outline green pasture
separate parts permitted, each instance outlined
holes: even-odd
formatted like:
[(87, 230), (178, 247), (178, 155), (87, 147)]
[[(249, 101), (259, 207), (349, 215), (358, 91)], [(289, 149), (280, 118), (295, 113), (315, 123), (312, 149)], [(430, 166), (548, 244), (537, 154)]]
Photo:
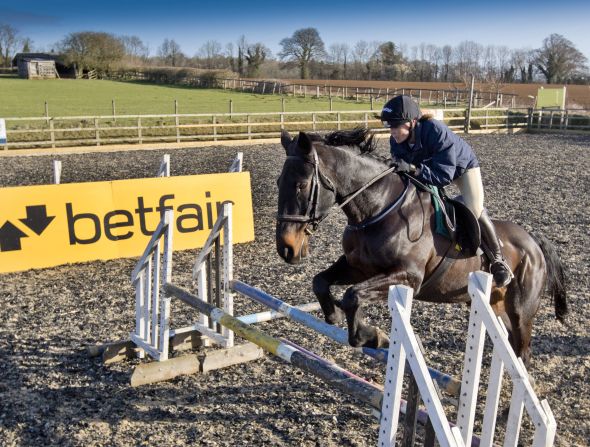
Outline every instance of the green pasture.
[[(277, 95), (265, 95), (245, 93), (227, 90), (192, 88), (194, 87), (99, 80), (74, 80), (70, 79), (28, 80), (3, 76), (0, 79), (0, 117), (36, 117), (45, 115), (45, 104), (47, 100), (49, 116), (95, 116), (112, 114), (112, 100), (115, 100), (116, 115), (161, 114), (174, 114), (174, 100), (178, 101), (178, 112), (182, 114), (205, 113), (229, 113), (229, 100), (233, 100), (233, 113), (281, 112), (281, 97)], [(305, 111), (320, 111), (329, 110), (329, 100), (325, 98), (316, 99), (308, 97), (304, 98), (285, 97), (285, 108), (286, 112)], [(366, 102), (333, 98), (333, 110), (368, 110), (371, 106)], [(380, 110), (381, 104), (376, 104), (375, 108)]]

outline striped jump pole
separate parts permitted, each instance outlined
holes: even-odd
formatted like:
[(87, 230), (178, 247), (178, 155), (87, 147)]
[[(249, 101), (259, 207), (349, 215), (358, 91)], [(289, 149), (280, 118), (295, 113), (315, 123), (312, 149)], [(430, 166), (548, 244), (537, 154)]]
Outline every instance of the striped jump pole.
[[(326, 336), (341, 344), (349, 346), (348, 339), (348, 334), (346, 330), (332, 325), (330, 325), (308, 313), (288, 304), (269, 294), (259, 289), (238, 280), (232, 280), (229, 285), (233, 290), (242, 294), (267, 307), (284, 314), (289, 318)], [(454, 396), (458, 396), (461, 384), (461, 382), (453, 377), (429, 367), (428, 369), (431, 376), (438, 386)], [(388, 350), (384, 349), (362, 348), (356, 348), (356, 349), (386, 365)]]
[[(285, 315), (278, 311), (274, 310), (267, 311), (251, 314), (237, 317), (239, 320), (246, 324), (252, 324), (259, 323), (281, 318), (286, 317)], [(301, 305), (296, 306), (296, 308), (302, 311), (306, 312), (310, 312), (320, 310), (321, 308), (320, 304), (317, 302), (313, 303), (308, 303)]]
[(167, 294), (175, 297), (204, 314), (219, 324), (233, 331), (239, 336), (259, 346), (268, 352), (320, 378), (341, 391), (354, 397), (381, 412), (381, 404), (383, 397), (383, 390), (377, 386), (346, 373), (339, 367), (328, 361), (309, 354), (277, 339), (267, 335), (257, 329), (242, 322), (220, 309), (198, 298), (186, 290), (170, 283), (165, 283), (164, 290)]
[[(363, 379), (327, 360), (290, 342), (280, 340), (268, 335), (230, 315), (222, 310), (200, 299), (185, 289), (170, 283), (166, 283), (163, 288), (167, 295), (175, 297), (204, 314), (222, 326), (226, 327), (239, 336), (259, 346), (266, 351), (311, 374), (320, 378), (337, 389), (355, 398), (381, 413), (382, 409), (383, 389)], [(426, 411), (419, 409), (417, 413), (417, 419), (421, 424), (426, 424), (429, 417)], [(400, 399), (400, 413), (406, 414), (407, 404), (406, 400)], [(479, 446), (478, 438), (473, 437), (472, 447)], [(455, 425), (450, 422), (451, 428)]]

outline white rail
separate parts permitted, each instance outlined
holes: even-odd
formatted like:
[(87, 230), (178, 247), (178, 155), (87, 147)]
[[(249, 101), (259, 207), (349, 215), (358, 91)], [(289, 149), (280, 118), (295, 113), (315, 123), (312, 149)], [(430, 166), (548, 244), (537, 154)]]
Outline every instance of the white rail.
[(392, 316), (392, 326), (379, 440), (379, 446), (394, 446), (400, 407), (400, 401), (404, 367), (406, 358), (418, 386), (421, 397), (426, 407), (440, 446), (456, 446), (471, 445), (479, 387), (485, 335), (488, 334), (493, 347), (489, 380), (486, 392), (480, 446), (494, 446), (499, 399), (504, 369), (513, 383), (512, 393), (503, 446), (516, 446), (519, 439), (523, 410), (527, 411), (535, 429), (532, 447), (553, 445), (556, 429), (555, 419), (546, 400), (539, 401), (528, 378), (528, 374), (521, 359), (517, 358), (509, 342), (507, 332), (502, 322), (494, 313), (489, 303), (492, 280), (491, 275), (480, 271), (470, 273), (468, 289), (472, 301), (456, 427), (450, 423), (430, 378), (423, 355), (410, 322), (412, 290), (404, 286), (391, 286), (389, 294), (389, 306)]

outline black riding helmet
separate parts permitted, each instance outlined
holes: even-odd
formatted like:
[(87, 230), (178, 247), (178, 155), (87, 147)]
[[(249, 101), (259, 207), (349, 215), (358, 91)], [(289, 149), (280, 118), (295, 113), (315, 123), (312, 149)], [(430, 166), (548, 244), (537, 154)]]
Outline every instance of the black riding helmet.
[(384, 126), (389, 128), (397, 126), (405, 122), (409, 122), (420, 117), (422, 115), (418, 105), (414, 102), (412, 98), (406, 95), (399, 95), (388, 101), (383, 108), (381, 114), (381, 119)]

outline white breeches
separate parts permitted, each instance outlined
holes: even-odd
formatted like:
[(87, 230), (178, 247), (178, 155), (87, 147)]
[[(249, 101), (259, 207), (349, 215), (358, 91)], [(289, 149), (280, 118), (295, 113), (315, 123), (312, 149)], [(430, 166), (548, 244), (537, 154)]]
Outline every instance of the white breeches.
[(465, 205), (474, 213), (475, 217), (479, 219), (484, 209), (484, 193), (480, 168), (476, 167), (477, 168), (472, 168), (465, 171), (462, 176), (454, 180), (453, 184), (457, 186), (464, 200)]

